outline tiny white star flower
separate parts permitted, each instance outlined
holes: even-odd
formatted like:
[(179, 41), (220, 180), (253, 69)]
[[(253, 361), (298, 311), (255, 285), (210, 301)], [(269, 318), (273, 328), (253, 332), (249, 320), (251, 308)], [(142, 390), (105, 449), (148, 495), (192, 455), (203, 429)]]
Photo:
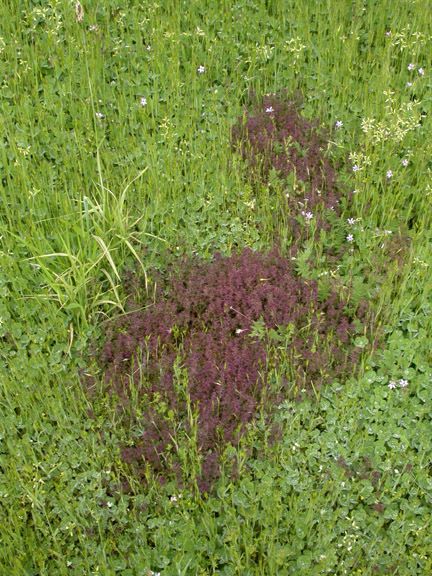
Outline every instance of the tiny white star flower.
[(403, 379), (400, 379), (399, 381), (399, 385), (403, 388), (408, 386), (408, 381)]
[(407, 87), (411, 87), (412, 86), (412, 82), (408, 82), (406, 83)]
[(419, 68), (418, 71), (420, 75), (424, 75), (424, 71), (423, 68)]
[(140, 100), (140, 105), (144, 107), (145, 106), (147, 105), (147, 101), (146, 98), (142, 97)]
[(410, 63), (407, 68), (409, 69), (407, 70), (413, 70), (415, 67), (416, 66), (412, 63)]
[(356, 172), (360, 170), (359, 166), (355, 164), (353, 167), (353, 171)]
[(200, 65), (197, 70), (199, 74), (201, 74), (205, 72), (205, 67), (202, 65)]
[(268, 113), (273, 113), (274, 111), (273, 107), (269, 106), (271, 107), (266, 108), (265, 112)]
[(402, 165), (405, 166), (409, 165), (408, 164), (408, 159), (403, 159), (402, 161)]
[(354, 238), (352, 234), (348, 234), (346, 237), (346, 240), (351, 243), (354, 241)]
[(337, 121), (336, 122), (336, 126), (337, 128), (341, 128), (343, 126), (343, 122), (339, 120)]
[(103, 118), (103, 114), (99, 112), (98, 111), (95, 115), (97, 116), (95, 117), (102, 118)]
[(314, 216), (313, 217), (313, 213), (309, 212), (306, 212), (305, 217), (308, 220), (312, 220)]
[(393, 176), (393, 174), (391, 170), (388, 170), (386, 174), (388, 180), (389, 179)]
[(388, 388), (391, 389), (395, 389), (396, 387), (396, 383), (394, 381), (390, 381), (388, 385)]
[(146, 47), (147, 51), (150, 51), (151, 50), (151, 46), (149, 45)]
[(352, 225), (355, 224), (356, 220), (354, 218), (350, 218), (348, 219), (347, 220), (348, 224)]

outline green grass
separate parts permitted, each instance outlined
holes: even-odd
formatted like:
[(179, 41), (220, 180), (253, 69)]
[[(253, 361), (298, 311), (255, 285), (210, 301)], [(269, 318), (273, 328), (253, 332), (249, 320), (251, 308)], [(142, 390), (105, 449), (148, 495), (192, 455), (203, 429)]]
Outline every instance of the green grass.
[[(206, 2), (202, 0), (145, 2), (83, 1), (84, 19), (79, 23), (71, 0), (4, 0), (0, 9), (0, 421), (0, 569), (7, 576), (96, 575), (121, 576), (236, 574), (243, 576), (432, 574), (430, 405), (432, 400), (431, 241), (431, 107), (432, 17), (421, 0), (380, 0), (345, 2), (339, 0)], [(342, 280), (347, 284), (360, 272), (373, 292), (385, 345), (372, 357), (363, 359), (359, 377), (329, 384), (315, 401), (283, 402), (276, 414), (284, 433), (277, 444), (270, 443), (260, 420), (237, 451), (243, 466), (236, 482), (222, 476), (214, 494), (205, 498), (177, 488), (175, 484), (139, 486), (128, 496), (115, 488), (123, 473), (117, 443), (126, 440), (109, 399), (100, 394), (91, 404), (80, 383), (80, 371), (88, 369), (88, 347), (101, 336), (101, 321), (123, 311), (122, 271), (137, 261), (145, 274), (152, 265), (163, 267), (167, 253), (209, 256), (217, 250), (227, 254), (244, 247), (264, 249), (288, 231), (271, 189), (253, 190), (246, 178), (246, 168), (230, 147), (230, 131), (253, 91), (259, 96), (284, 89), (303, 93), (303, 114), (329, 128), (340, 120), (327, 153), (342, 162), (341, 178), (355, 199), (342, 219), (355, 218), (353, 250)], [(401, 235), (412, 239), (399, 272), (380, 252), (382, 244)], [(390, 271), (383, 280), (373, 274), (378, 261)], [(317, 255), (330, 236), (311, 248)], [(339, 270), (322, 270), (337, 277)]]

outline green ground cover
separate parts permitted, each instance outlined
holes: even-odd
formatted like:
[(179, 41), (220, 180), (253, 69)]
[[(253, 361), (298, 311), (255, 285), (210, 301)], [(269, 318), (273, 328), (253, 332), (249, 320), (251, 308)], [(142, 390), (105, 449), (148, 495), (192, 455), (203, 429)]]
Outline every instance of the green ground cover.
[[(0, 569), (6, 576), (278, 575), (305, 574), (432, 575), (431, 480), (432, 323), (431, 310), (431, 107), (432, 17), (423, 0), (220, 1), (83, 1), (81, 11), (71, 0), (3, 0), (0, 13)], [(330, 134), (326, 157), (339, 164), (339, 176), (347, 195), (337, 225), (320, 235), (306, 234), (298, 245), (297, 272), (307, 280), (330, 277), (343, 293), (369, 299), (382, 344), (371, 354), (365, 339), (357, 335), (356, 346), (365, 350), (351, 378), (331, 380), (301, 401), (288, 394), (271, 416), (282, 432), (275, 443), (263, 412), (236, 446), (228, 447), (224, 456), (237, 458), (238, 477), (222, 474), (209, 494), (178, 486), (174, 477), (163, 485), (152, 477), (140, 483), (122, 460), (120, 447), (131, 440), (91, 354), (105, 335), (103, 322), (126, 312), (123, 272), (136, 266), (151, 284), (153, 269), (163, 270), (174, 257), (195, 255), (210, 261), (215, 251), (227, 256), (243, 249), (269, 251), (277, 237), (287, 251), (291, 232), (279, 196), (282, 184), (275, 174), (260, 188), (248, 178), (249, 167), (232, 145), (232, 129), (252, 99), (283, 92), (302, 95), (301, 116), (318, 122)], [(201, 464), (194, 438), (185, 437), (182, 452), (185, 477)], [(341, 262), (332, 266), (324, 255), (330, 247), (347, 247)], [(82, 384), (82, 374), (92, 372), (95, 382), (92, 396)], [(283, 365), (270, 372), (268, 386), (276, 384)], [(126, 476), (130, 490), (120, 489)]]

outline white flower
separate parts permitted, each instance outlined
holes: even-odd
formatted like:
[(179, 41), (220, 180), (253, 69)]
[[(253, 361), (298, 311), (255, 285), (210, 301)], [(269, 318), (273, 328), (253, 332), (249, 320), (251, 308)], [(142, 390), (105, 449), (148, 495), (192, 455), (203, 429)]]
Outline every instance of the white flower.
[(336, 127), (339, 128), (341, 128), (343, 126), (343, 122), (339, 120), (336, 123)]
[(269, 106), (271, 107), (266, 108), (265, 112), (268, 113), (273, 113), (274, 111), (273, 107)]
[(348, 234), (346, 237), (346, 240), (351, 243), (354, 241), (354, 238), (352, 234)]
[(142, 97), (140, 100), (140, 105), (144, 107), (145, 106), (147, 105), (147, 101), (146, 98)]
[(202, 65), (200, 65), (197, 70), (199, 74), (201, 74), (205, 72), (205, 67)]

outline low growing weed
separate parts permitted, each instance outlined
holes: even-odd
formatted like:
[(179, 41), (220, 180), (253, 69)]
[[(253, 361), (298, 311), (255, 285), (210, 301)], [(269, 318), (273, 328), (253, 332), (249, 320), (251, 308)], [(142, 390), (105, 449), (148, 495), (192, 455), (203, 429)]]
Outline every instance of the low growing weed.
[[(130, 297), (127, 313), (107, 325), (106, 339), (97, 357), (104, 372), (108, 391), (119, 396), (119, 407), (133, 403), (136, 414), (128, 410), (134, 445), (123, 450), (124, 457), (144, 473), (143, 460), (149, 464), (155, 473), (162, 475), (179, 468), (176, 431), (185, 427), (186, 434), (192, 434), (192, 421), (197, 427), (196, 431), (202, 471), (196, 476), (203, 490), (208, 491), (218, 472), (219, 451), (228, 442), (236, 443), (245, 426), (253, 420), (265, 397), (268, 409), (279, 397), (301, 396), (308, 391), (317, 393), (323, 384), (336, 377), (343, 379), (354, 370), (361, 348), (354, 346), (354, 338), (368, 330), (364, 325), (368, 306), (360, 301), (356, 310), (348, 315), (342, 296), (333, 290), (320, 299), (317, 282), (303, 279), (295, 274), (293, 261), (275, 249), (267, 253), (246, 251), (225, 258), (218, 254), (209, 262), (189, 258), (177, 262), (169, 269), (155, 277), (156, 291), (149, 294), (141, 278), (130, 273), (127, 282)], [(266, 385), (268, 369), (275, 364), (285, 366), (279, 390), (274, 392)], [(178, 371), (184, 367), (185, 375)]]

